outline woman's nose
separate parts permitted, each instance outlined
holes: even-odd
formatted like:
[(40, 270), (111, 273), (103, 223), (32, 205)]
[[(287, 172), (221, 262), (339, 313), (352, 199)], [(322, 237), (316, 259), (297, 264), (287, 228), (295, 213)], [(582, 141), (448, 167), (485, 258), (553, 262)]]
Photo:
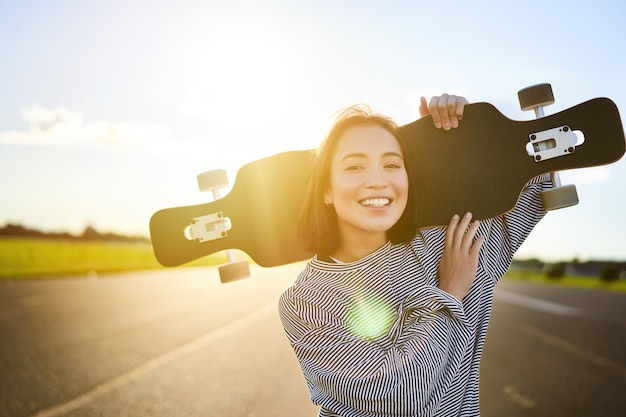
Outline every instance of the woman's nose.
[(388, 185), (388, 181), (383, 171), (378, 169), (372, 169), (368, 172), (368, 176), (366, 184), (368, 188), (383, 188)]

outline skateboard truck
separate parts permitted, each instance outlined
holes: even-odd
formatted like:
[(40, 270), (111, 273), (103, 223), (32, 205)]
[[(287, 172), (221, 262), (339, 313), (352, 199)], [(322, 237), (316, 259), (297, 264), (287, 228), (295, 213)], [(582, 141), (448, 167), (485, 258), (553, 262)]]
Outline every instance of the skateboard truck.
[(536, 132), (529, 135), (529, 142), (526, 148), (529, 155), (537, 162), (539, 162), (573, 153), (576, 147), (578, 138), (576, 134), (566, 125), (539, 132)]
[[(577, 136), (567, 125), (530, 134), (529, 138), (530, 142), (527, 146), (527, 151), (537, 162), (573, 153), (577, 142)], [(553, 210), (576, 205), (579, 201), (575, 185), (561, 185), (559, 172), (550, 172), (553, 188), (548, 190), (544, 190), (542, 194), (543, 204), (546, 210)], [(533, 109), (537, 119), (545, 116), (543, 107), (555, 103), (551, 85), (546, 83), (531, 86), (518, 91), (518, 96), (521, 109), (525, 111)]]
[[(220, 239), (227, 236), (227, 231), (231, 229), (231, 223), (229, 218), (224, 216), (223, 212), (217, 212), (195, 218), (191, 220), (191, 224), (189, 230), (189, 234), (192, 239), (199, 243), (210, 240)], [(226, 283), (241, 279), (250, 277), (250, 272), (248, 260), (236, 260), (235, 252), (232, 248), (225, 251), (227, 258), (227, 263), (219, 266), (218, 270), (221, 282)], [(198, 186), (201, 192), (211, 191), (214, 200), (221, 199), (220, 189), (224, 188), (228, 186), (228, 180), (226, 171), (222, 169), (207, 171), (197, 175)]]
[(222, 212), (218, 212), (192, 219), (189, 228), (189, 234), (190, 240), (193, 240), (198, 243), (223, 238), (227, 236), (227, 231), (231, 229), (231, 223), (229, 218), (225, 217)]

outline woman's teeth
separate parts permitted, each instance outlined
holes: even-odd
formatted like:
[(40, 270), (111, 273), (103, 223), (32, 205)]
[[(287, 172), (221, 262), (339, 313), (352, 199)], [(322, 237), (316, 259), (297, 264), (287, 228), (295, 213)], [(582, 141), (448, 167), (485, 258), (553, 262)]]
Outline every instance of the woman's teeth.
[(387, 205), (390, 203), (390, 199), (386, 198), (375, 198), (371, 199), (367, 199), (360, 202), (363, 206), (374, 207), (382, 207)]

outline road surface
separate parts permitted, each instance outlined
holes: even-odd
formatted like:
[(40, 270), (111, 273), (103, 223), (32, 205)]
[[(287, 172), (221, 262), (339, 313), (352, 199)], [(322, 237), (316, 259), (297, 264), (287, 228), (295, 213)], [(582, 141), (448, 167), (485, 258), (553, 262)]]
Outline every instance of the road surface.
[[(253, 268), (254, 278), (225, 285), (220, 284), (215, 268), (188, 268), (116, 274), (98, 278), (73, 278), (0, 283), (0, 416), (22, 417), (91, 416), (131, 417), (203, 416), (314, 417), (319, 409), (311, 404), (297, 363), (284, 336), (276, 310), (276, 298), (302, 268), (302, 263), (273, 269)], [(558, 288), (503, 282), (498, 288), (482, 366), (481, 403), (483, 416), (626, 416), (626, 294)]]

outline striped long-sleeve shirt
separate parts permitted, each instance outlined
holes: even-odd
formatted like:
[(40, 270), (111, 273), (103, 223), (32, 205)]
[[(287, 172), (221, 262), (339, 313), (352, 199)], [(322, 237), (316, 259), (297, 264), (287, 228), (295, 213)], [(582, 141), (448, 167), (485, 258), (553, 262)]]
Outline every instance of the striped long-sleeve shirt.
[(542, 205), (540, 193), (547, 186), (544, 177), (537, 177), (526, 186), (514, 210), (502, 216), (482, 221), (478, 233), (486, 238), (482, 247), (475, 281), (462, 302), (438, 288), (438, 269), (444, 246), (445, 227), (421, 229), (410, 243), (395, 245), (389, 243), (362, 259), (349, 263), (333, 263), (314, 258), (280, 298), (279, 307), (283, 327), (299, 361), (313, 402), (321, 406), (320, 416), (363, 417), (402, 416), (479, 416), (479, 366), (491, 310), (494, 286), (510, 265), (513, 255), (545, 212)]

